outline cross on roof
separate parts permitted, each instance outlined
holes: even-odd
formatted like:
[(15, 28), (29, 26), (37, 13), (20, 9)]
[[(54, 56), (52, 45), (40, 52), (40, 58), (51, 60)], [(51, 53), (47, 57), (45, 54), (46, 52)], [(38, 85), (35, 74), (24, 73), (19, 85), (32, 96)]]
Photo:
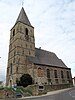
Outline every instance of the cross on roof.
[(22, 8), (24, 4), (24, 0), (22, 0)]

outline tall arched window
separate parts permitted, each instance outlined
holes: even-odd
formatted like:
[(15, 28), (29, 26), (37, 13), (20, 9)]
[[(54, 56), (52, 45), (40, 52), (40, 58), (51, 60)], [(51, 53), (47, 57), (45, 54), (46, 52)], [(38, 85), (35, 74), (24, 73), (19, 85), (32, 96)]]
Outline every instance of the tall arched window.
[(50, 78), (50, 71), (51, 70), (47, 69), (47, 78)]
[(54, 74), (55, 78), (58, 78), (57, 71), (58, 70), (54, 70)]
[(29, 40), (28, 30), (29, 29), (25, 28), (25, 36), (26, 40)]
[(13, 31), (13, 36), (15, 36), (15, 28)]
[(25, 32), (27, 36), (28, 34), (28, 29), (26, 27)]
[(63, 71), (61, 71), (61, 77), (63, 80), (64, 76)]
[(39, 68), (38, 69), (38, 77), (43, 77), (44, 73), (43, 69)]

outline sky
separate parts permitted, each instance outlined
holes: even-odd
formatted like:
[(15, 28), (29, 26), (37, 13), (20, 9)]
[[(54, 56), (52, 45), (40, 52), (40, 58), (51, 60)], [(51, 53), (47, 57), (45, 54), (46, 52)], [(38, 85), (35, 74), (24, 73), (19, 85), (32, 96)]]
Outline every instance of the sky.
[[(6, 73), (7, 63), (8, 57), (9, 47), (10, 31), (11, 29), (14, 25), (16, 21), (22, 7), (23, 6), (28, 17), (31, 23), (34, 28), (35, 40), (35, 44), (37, 48), (41, 47), (43, 49), (48, 51), (53, 52), (58, 56), (58, 58), (62, 59), (62, 60), (67, 66), (67, 67), (71, 68), (72, 76), (73, 78), (75, 75), (75, 0), (0, 0), (0, 58), (0, 81), (4, 81), (6, 77)], [(22, 3), (23, 2), (25, 3)]]

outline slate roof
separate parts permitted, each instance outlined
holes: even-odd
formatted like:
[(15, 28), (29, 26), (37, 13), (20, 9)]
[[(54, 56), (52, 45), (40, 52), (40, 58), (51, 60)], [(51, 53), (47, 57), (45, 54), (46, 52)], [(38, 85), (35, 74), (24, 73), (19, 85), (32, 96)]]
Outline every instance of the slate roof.
[(22, 8), (18, 17), (16, 21), (16, 23), (19, 22), (21, 22), (30, 26), (31, 26), (31, 24), (27, 16), (23, 7)]
[(63, 67), (67, 68), (67, 67), (63, 62), (62, 60), (57, 57), (55, 53), (47, 51), (40, 49), (36, 48), (35, 51), (35, 57), (27, 57), (28, 60), (33, 63), (38, 64), (46, 65), (59, 67)]

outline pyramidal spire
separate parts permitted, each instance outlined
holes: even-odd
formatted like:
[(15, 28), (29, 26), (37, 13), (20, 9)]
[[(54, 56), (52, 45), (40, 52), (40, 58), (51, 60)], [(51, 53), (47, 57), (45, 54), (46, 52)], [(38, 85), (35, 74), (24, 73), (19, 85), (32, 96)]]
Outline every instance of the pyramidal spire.
[(16, 23), (19, 22), (21, 22), (30, 26), (32, 26), (27, 16), (23, 7), (22, 8), (18, 17), (16, 21)]

